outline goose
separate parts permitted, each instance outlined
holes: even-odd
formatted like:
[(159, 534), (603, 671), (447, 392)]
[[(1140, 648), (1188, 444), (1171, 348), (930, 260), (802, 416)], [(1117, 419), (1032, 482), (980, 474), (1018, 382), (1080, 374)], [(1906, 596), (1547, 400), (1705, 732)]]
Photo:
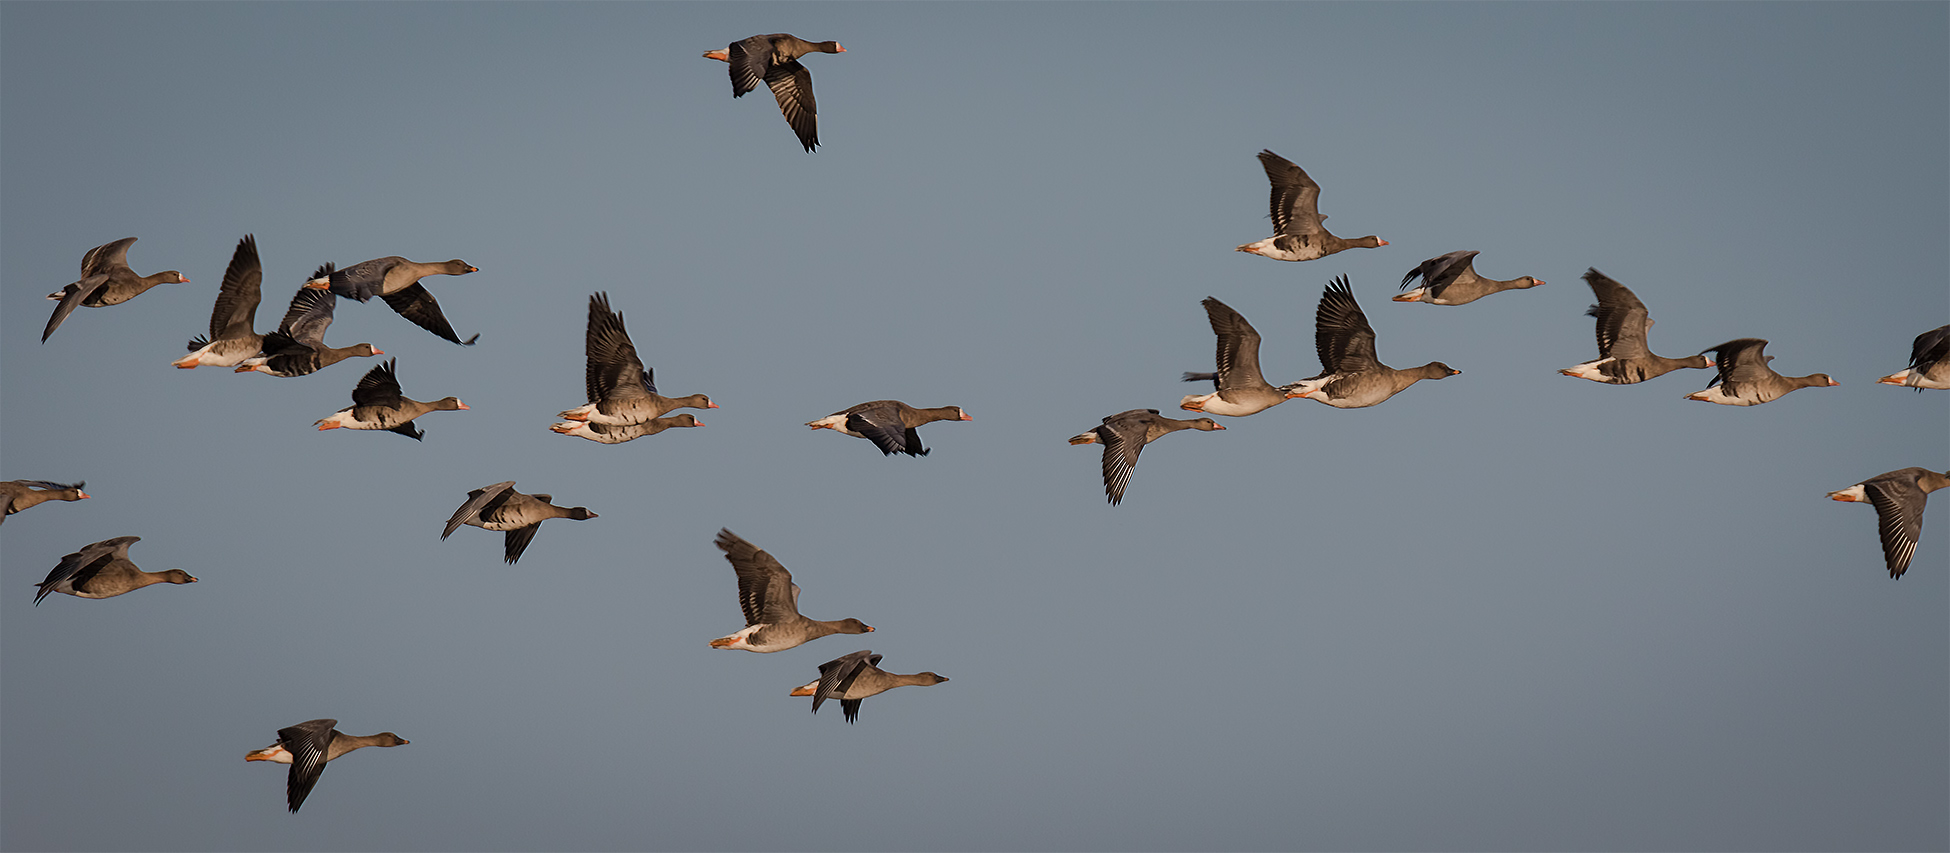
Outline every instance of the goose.
[(385, 353), (367, 342), (340, 349), (326, 346), (322, 338), (332, 322), (336, 297), (328, 291), (300, 288), (295, 295), (277, 331), (264, 335), (260, 353), (238, 364), (233, 372), (260, 372), (280, 377), (293, 377), (307, 375), (350, 357), (369, 357)]
[(1329, 233), (1322, 223), (1327, 217), (1318, 212), (1319, 185), (1299, 166), (1267, 149), (1257, 155), (1271, 184), (1270, 215), (1276, 232), (1273, 237), (1238, 246), (1235, 250), (1283, 261), (1303, 261), (1317, 259), (1351, 248), (1373, 248), (1389, 245), (1387, 241), (1372, 235), (1350, 240)]
[(922, 446), (917, 430), (919, 426), (938, 421), (973, 421), (972, 417), (956, 406), (917, 408), (897, 400), (880, 400), (862, 403), (806, 423), (812, 429), (830, 429), (845, 435), (871, 440), (887, 457), (899, 452), (914, 457), (927, 455), (931, 450)]
[(1767, 365), (1774, 357), (1764, 355), (1765, 339), (1746, 338), (1729, 341), (1705, 351), (1716, 354), (1718, 374), (1703, 391), (1686, 395), (1686, 399), (1735, 406), (1752, 406), (1767, 403), (1799, 388), (1808, 387), (1839, 386), (1839, 382), (1822, 373), (1799, 377), (1785, 377)]
[(816, 106), (810, 73), (797, 59), (813, 52), (832, 54), (847, 52), (836, 41), (810, 42), (789, 34), (779, 33), (749, 37), (726, 47), (705, 52), (702, 57), (728, 62), (734, 97), (740, 97), (756, 88), (761, 79), (770, 87), (786, 120), (808, 153), (818, 146)]
[[(1407, 273), (1402, 280), (1401, 289), (1407, 291), (1392, 298), (1397, 302), (1421, 302), (1437, 305), (1462, 305), (1505, 290), (1532, 288), (1547, 283), (1528, 275), (1505, 281), (1482, 277), (1473, 270), (1472, 260), (1479, 251), (1454, 251), (1425, 261)], [(1410, 283), (1419, 277), (1423, 282), (1422, 286), (1409, 290)]]
[(159, 285), (189, 283), (188, 279), (175, 269), (138, 277), (126, 262), (127, 251), (139, 238), (130, 237), (102, 245), (88, 251), (81, 262), (81, 279), (49, 295), (47, 299), (59, 302), (45, 327), (40, 341), (45, 342), (77, 307), (105, 307), (124, 303)]
[(65, 555), (43, 582), (36, 584), (39, 589), (34, 601), (36, 606), (50, 593), (58, 592), (86, 599), (101, 599), (117, 596), (158, 583), (182, 584), (195, 583), (197, 579), (181, 569), (172, 569), (160, 572), (145, 572), (129, 560), (128, 548), (141, 537), (124, 536), (93, 543), (76, 552)]
[(415, 262), (399, 256), (387, 256), (366, 261), (341, 269), (332, 269), (307, 281), (306, 288), (327, 289), (337, 295), (364, 303), (375, 295), (380, 296), (394, 311), (415, 324), (453, 343), (471, 347), (478, 338), (478, 333), (462, 341), (444, 316), (436, 298), (419, 282), (422, 278), (433, 275), (466, 275), (479, 269), (459, 259), (438, 263)]
[(290, 765), (287, 778), (287, 799), (289, 812), (296, 813), (321, 776), (326, 764), (352, 751), (366, 747), (394, 747), (411, 743), (389, 731), (367, 736), (351, 736), (335, 730), (337, 719), (323, 718), (305, 722), (278, 730), (278, 741), (264, 748), (247, 752), (246, 761), (264, 761)]
[(576, 436), (606, 444), (617, 444), (656, 434), (673, 427), (697, 427), (705, 425), (689, 412), (635, 424), (613, 425), (589, 422), (567, 421), (554, 424), (551, 428), (554, 433)]
[(1156, 409), (1135, 409), (1102, 418), (1102, 424), (1069, 439), (1071, 445), (1103, 444), (1102, 472), (1107, 497), (1112, 506), (1119, 505), (1143, 447), (1163, 436), (1179, 430), (1221, 431), (1227, 429), (1210, 418), (1183, 420), (1162, 417)]
[(1885, 473), (1850, 487), (1827, 493), (1835, 501), (1871, 503), (1877, 512), (1879, 533), (1886, 564), (1892, 579), (1899, 578), (1905, 573), (1918, 543), (1928, 494), (1950, 486), (1950, 471), (1943, 474), (1919, 467), (1911, 467)]
[(1595, 329), (1600, 358), (1558, 371), (1563, 375), (1616, 385), (1636, 384), (1681, 368), (1697, 369), (1714, 367), (1716, 363), (1703, 354), (1682, 358), (1668, 358), (1651, 353), (1647, 344), (1647, 332), (1654, 323), (1645, 306), (1632, 291), (1594, 268), (1589, 268), (1582, 277), (1599, 301), (1587, 309), (1586, 315), (1595, 318)]
[(83, 490), (86, 481), (69, 484), (38, 480), (14, 480), (0, 482), (0, 524), (4, 523), (5, 517), (51, 500), (74, 501), (90, 498)]
[(506, 481), (470, 491), (467, 500), (449, 519), (441, 536), (443, 541), (461, 526), (474, 526), (493, 531), (505, 531), (504, 561), (510, 565), (516, 564), (544, 521), (553, 518), (566, 518), (579, 521), (600, 517), (584, 507), (565, 508), (553, 505), (549, 494), (526, 495), (513, 490), (516, 481)]
[(722, 550), (737, 575), (739, 600), (747, 626), (735, 633), (709, 641), (710, 648), (768, 653), (789, 649), (828, 635), (838, 633), (857, 634), (874, 632), (873, 628), (854, 618), (833, 621), (811, 620), (796, 611), (800, 588), (794, 583), (788, 570), (767, 552), (726, 529), (721, 529), (713, 543)]
[(1353, 297), (1347, 277), (1342, 275), (1328, 285), (1317, 307), (1316, 324), (1316, 349), (1323, 368), (1320, 374), (1297, 383), (1287, 392), (1289, 396), (1313, 399), (1337, 408), (1359, 408), (1377, 405), (1422, 379), (1438, 380), (1462, 373), (1441, 362), (1431, 362), (1418, 368), (1394, 369), (1379, 362), (1375, 349), (1375, 333)]
[(625, 327), (622, 314), (611, 309), (605, 292), (597, 292), (590, 297), (586, 334), (585, 388), (589, 403), (558, 413), (564, 419), (610, 425), (626, 425), (654, 420), (677, 408), (715, 409), (720, 407), (702, 393), (673, 399), (659, 395), (654, 384), (654, 371), (644, 366)]
[(364, 430), (384, 430), (401, 434), (416, 440), (423, 440), (424, 432), (415, 428), (411, 421), (431, 411), (469, 410), (457, 397), (449, 396), (433, 402), (420, 402), (405, 397), (396, 376), (396, 358), (371, 369), (358, 383), (352, 393), (354, 405), (316, 422), (318, 431), (340, 428)]
[(1216, 298), (1208, 297), (1200, 303), (1205, 307), (1211, 328), (1217, 339), (1216, 363), (1218, 370), (1214, 373), (1183, 373), (1183, 381), (1213, 381), (1217, 390), (1210, 394), (1186, 396), (1181, 400), (1180, 409), (1232, 417), (1248, 416), (1284, 402), (1291, 386), (1275, 387), (1264, 381), (1259, 362), (1260, 335), (1242, 315)]
[(1887, 384), (1914, 388), (1920, 392), (1924, 389), (1950, 389), (1950, 325), (1945, 325), (1917, 336), (1913, 342), (1909, 368), (1878, 379), (1879, 384)]
[(816, 713), (820, 705), (828, 699), (839, 699), (844, 717), (850, 725), (854, 722), (864, 699), (901, 686), (932, 686), (950, 680), (931, 671), (907, 675), (885, 672), (877, 667), (883, 656), (862, 650), (835, 659), (819, 666), (820, 678), (790, 692), (789, 696), (813, 696), (812, 712)]
[(178, 369), (193, 369), (202, 365), (232, 367), (262, 351), (263, 336), (253, 330), (255, 315), (261, 301), (262, 269), (254, 236), (248, 233), (240, 241), (224, 274), (211, 316), (209, 338), (198, 336), (190, 340), (187, 347), (189, 354), (171, 362)]

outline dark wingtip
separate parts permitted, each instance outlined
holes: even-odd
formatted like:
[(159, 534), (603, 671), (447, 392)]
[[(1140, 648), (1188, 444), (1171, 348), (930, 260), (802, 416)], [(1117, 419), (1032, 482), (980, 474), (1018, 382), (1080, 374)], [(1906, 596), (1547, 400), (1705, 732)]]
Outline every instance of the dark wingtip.
[(476, 333), (463, 341), (457, 341), (458, 344), (464, 346), (474, 346), (481, 334)]

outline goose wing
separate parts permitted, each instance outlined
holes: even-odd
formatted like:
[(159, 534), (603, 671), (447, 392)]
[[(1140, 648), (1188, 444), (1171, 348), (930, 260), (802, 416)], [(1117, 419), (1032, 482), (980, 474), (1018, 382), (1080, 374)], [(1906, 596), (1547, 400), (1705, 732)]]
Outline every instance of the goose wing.
[(491, 502), (515, 486), (515, 481), (505, 481), (478, 489), (469, 492), (467, 501), (462, 504), (449, 519), (441, 536), (443, 540), (469, 520), (478, 518), (483, 509)]
[(1257, 154), (1271, 185), (1270, 214), (1276, 233), (1296, 236), (1322, 234), (1324, 230), (1317, 206), (1320, 186), (1299, 166), (1267, 149)]
[(727, 529), (721, 529), (715, 541), (733, 567), (738, 579), (740, 605), (748, 626), (759, 624), (778, 624), (800, 618), (796, 606), (798, 588), (793, 584), (789, 571), (768, 553)]

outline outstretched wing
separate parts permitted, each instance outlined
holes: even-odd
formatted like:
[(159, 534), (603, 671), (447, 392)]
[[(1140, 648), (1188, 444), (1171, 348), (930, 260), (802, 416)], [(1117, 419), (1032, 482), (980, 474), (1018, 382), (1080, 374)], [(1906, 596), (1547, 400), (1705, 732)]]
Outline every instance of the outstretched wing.
[(1316, 350), (1323, 369), (1321, 376), (1368, 371), (1380, 367), (1374, 345), (1375, 333), (1353, 297), (1347, 277), (1343, 274), (1327, 286), (1317, 307), (1316, 322)]
[(505, 535), (504, 550), (504, 561), (511, 566), (517, 562), (539, 529), (540, 521), (527, 526), (508, 530)]
[(1599, 301), (1588, 309), (1586, 314), (1596, 319), (1595, 333), (1600, 356), (1621, 359), (1641, 358), (1648, 355), (1647, 337), (1650, 321), (1646, 307), (1629, 289), (1593, 268), (1589, 268), (1583, 277)]
[(1318, 212), (1317, 203), (1320, 187), (1307, 173), (1295, 164), (1267, 149), (1257, 155), (1271, 184), (1270, 215), (1277, 234), (1300, 236), (1323, 233), (1322, 217)]
[(253, 235), (248, 234), (240, 240), (222, 280), (220, 291), (213, 308), (210, 324), (210, 339), (226, 337), (248, 337), (251, 333), (256, 311), (261, 301), (262, 268)]
[(776, 624), (799, 617), (796, 608), (797, 589), (788, 570), (768, 553), (726, 529), (721, 529), (715, 541), (733, 567), (738, 579), (740, 605), (745, 617), (747, 626), (759, 624)]
[(784, 118), (808, 153), (818, 146), (816, 107), (810, 72), (796, 59), (783, 64), (771, 66), (764, 79), (774, 94)]
[(1904, 574), (1912, 558), (1920, 536), (1926, 497), (1913, 479), (1882, 480), (1878, 478), (1864, 484), (1867, 497), (1877, 513), (1879, 535), (1887, 567), (1892, 578), (1898, 578)]
[(67, 285), (63, 290), (58, 304), (45, 327), (41, 340), (43, 344), (65, 320), (77, 308), (91, 295), (107, 284), (109, 280), (107, 274), (86, 277), (80, 281)]
[(593, 403), (637, 397), (657, 393), (652, 380), (653, 375), (643, 364), (624, 325), (621, 314), (611, 309), (605, 292), (597, 292), (590, 297), (586, 336), (586, 363), (585, 380), (588, 402)]
[(422, 284), (417, 282), (393, 293), (381, 294), (381, 298), (394, 310), (404, 318), (442, 338), (461, 345), (472, 345), (478, 334), (462, 341), (446, 319), (436, 299)]
[(1208, 297), (1202, 302), (1207, 312), (1210, 325), (1217, 339), (1216, 361), (1217, 369), (1216, 383), (1219, 390), (1256, 387), (1265, 384), (1259, 362), (1260, 335), (1242, 315), (1216, 298)]
[(470, 519), (477, 518), (483, 509), (503, 493), (509, 490), (515, 485), (515, 481), (506, 481), (471, 491), (466, 502), (450, 517), (440, 537), (444, 540)]
[(379, 406), (394, 408), (404, 404), (403, 392), (397, 380), (395, 371), (396, 359), (390, 359), (369, 370), (359, 381), (351, 393), (355, 406)]
[(126, 261), (126, 254), (138, 238), (132, 237), (122, 239), (96, 247), (85, 254), (81, 264), (80, 278), (86, 279), (96, 275), (106, 275), (116, 270), (128, 270), (132, 273)]
[(1107, 496), (1112, 505), (1119, 505), (1147, 438), (1149, 421), (1159, 416), (1157, 410), (1133, 410), (1103, 419), (1105, 424), (1096, 430), (1103, 445), (1102, 471)]
[(317, 782), (328, 760), (330, 744), (337, 734), (335, 730), (337, 719), (318, 719), (278, 730), (279, 743), (292, 757), (287, 782), (287, 796), (289, 811), (296, 813)]
[(728, 46), (728, 62), (734, 97), (739, 97), (756, 88), (768, 72), (772, 55), (772, 49), (768, 36), (753, 36)]

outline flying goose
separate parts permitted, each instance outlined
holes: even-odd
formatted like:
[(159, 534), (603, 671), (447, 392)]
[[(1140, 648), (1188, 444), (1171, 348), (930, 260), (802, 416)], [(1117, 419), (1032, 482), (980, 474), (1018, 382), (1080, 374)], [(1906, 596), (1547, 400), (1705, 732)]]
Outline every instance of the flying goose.
[(910, 456), (925, 456), (931, 451), (922, 446), (917, 430), (919, 426), (938, 421), (972, 421), (972, 417), (956, 406), (917, 408), (897, 400), (879, 400), (859, 404), (807, 423), (811, 429), (831, 429), (842, 434), (870, 440), (887, 456), (902, 452)]
[(1102, 472), (1107, 498), (1114, 507), (1120, 503), (1143, 447), (1163, 436), (1184, 429), (1211, 431), (1227, 429), (1209, 418), (1182, 420), (1162, 417), (1156, 409), (1134, 409), (1103, 418), (1102, 424), (1069, 439), (1071, 445), (1103, 444)]
[[(1484, 278), (1474, 271), (1472, 261), (1479, 251), (1455, 251), (1425, 261), (1404, 275), (1401, 286), (1405, 292), (1392, 298), (1398, 302), (1423, 302), (1436, 305), (1461, 305), (1504, 290), (1533, 288), (1546, 282), (1527, 275), (1506, 281)], [(1423, 282), (1422, 286), (1409, 290), (1410, 283), (1419, 277)]]
[(469, 410), (457, 397), (450, 396), (431, 402), (416, 401), (404, 396), (395, 371), (396, 358), (374, 367), (359, 381), (352, 393), (354, 404), (314, 423), (318, 430), (341, 428), (364, 430), (384, 430), (401, 434), (422, 441), (425, 432), (416, 428), (411, 421), (431, 411)]
[(800, 588), (794, 583), (788, 570), (768, 553), (726, 529), (721, 529), (714, 544), (722, 550), (737, 575), (739, 599), (747, 627), (734, 633), (708, 642), (711, 648), (769, 653), (791, 648), (833, 633), (858, 634), (872, 632), (873, 628), (854, 618), (832, 621), (811, 620), (796, 611)]
[(158, 583), (185, 584), (197, 582), (197, 578), (180, 569), (152, 572), (143, 571), (129, 560), (128, 548), (141, 537), (123, 536), (90, 544), (77, 552), (66, 555), (41, 583), (35, 585), (40, 588), (33, 603), (37, 606), (48, 594), (57, 592), (88, 599), (99, 599), (117, 596)]
[(90, 498), (83, 490), (86, 481), (73, 484), (62, 484), (49, 481), (31, 480), (0, 481), (0, 523), (4, 523), (5, 517), (51, 500), (74, 501)]
[(830, 54), (847, 52), (835, 41), (812, 43), (789, 34), (753, 35), (722, 49), (706, 51), (702, 57), (728, 62), (734, 97), (741, 97), (755, 88), (761, 80), (770, 87), (786, 120), (808, 153), (818, 146), (816, 106), (810, 73), (797, 59), (813, 51)]
[(1913, 342), (1909, 368), (1879, 379), (1878, 383), (1912, 387), (1921, 392), (1924, 388), (1937, 389), (1950, 389), (1950, 325), (1945, 325), (1917, 336)]
[(1711, 368), (1716, 364), (1703, 354), (1682, 358), (1668, 358), (1651, 353), (1647, 344), (1647, 332), (1654, 322), (1649, 316), (1645, 305), (1626, 287), (1593, 268), (1588, 268), (1583, 278), (1599, 301), (1587, 309), (1586, 315), (1595, 318), (1595, 334), (1601, 358), (1559, 371), (1564, 375), (1610, 384), (1635, 384), (1681, 368)]
[(1716, 354), (1718, 374), (1703, 391), (1686, 395), (1686, 399), (1736, 406), (1750, 406), (1764, 404), (1800, 388), (1834, 386), (1841, 384), (1822, 373), (1799, 377), (1785, 377), (1767, 365), (1774, 357), (1764, 355), (1765, 339), (1746, 338), (1729, 341), (1706, 350)]
[(1270, 213), (1276, 234), (1272, 237), (1239, 246), (1235, 250), (1283, 261), (1303, 261), (1317, 259), (1351, 248), (1372, 248), (1389, 245), (1387, 241), (1372, 235), (1350, 240), (1329, 233), (1322, 223), (1327, 217), (1318, 212), (1319, 185), (1299, 166), (1267, 149), (1257, 155), (1271, 184)]
[(901, 686), (932, 686), (950, 680), (931, 671), (908, 675), (889, 673), (877, 668), (882, 656), (867, 650), (861, 650), (819, 665), (820, 678), (790, 692), (790, 696), (813, 696), (812, 712), (816, 713), (820, 705), (828, 699), (840, 699), (844, 717), (849, 724), (854, 722), (864, 699)]
[(654, 371), (645, 367), (634, 346), (620, 313), (611, 309), (605, 292), (597, 292), (590, 297), (586, 330), (585, 390), (589, 403), (558, 413), (567, 420), (612, 425), (634, 424), (654, 420), (677, 408), (719, 409), (704, 393), (674, 399), (659, 395), (654, 384)]
[(553, 505), (549, 494), (526, 495), (513, 490), (515, 481), (506, 481), (470, 491), (467, 500), (448, 520), (441, 536), (443, 541), (461, 526), (474, 526), (493, 531), (505, 531), (504, 561), (511, 565), (518, 561), (544, 521), (553, 518), (566, 518), (579, 521), (600, 517), (584, 507), (565, 508)]
[(1217, 390), (1209, 394), (1184, 396), (1179, 407), (1183, 410), (1234, 417), (1248, 416), (1284, 402), (1291, 386), (1275, 387), (1264, 381), (1259, 362), (1260, 335), (1242, 315), (1216, 298), (1208, 297), (1202, 301), (1217, 342), (1216, 362), (1218, 370), (1213, 373), (1183, 373), (1183, 381), (1213, 381)]
[(77, 307), (105, 307), (124, 303), (161, 284), (190, 283), (179, 271), (169, 270), (146, 276), (137, 276), (125, 261), (128, 250), (138, 238), (130, 237), (99, 246), (86, 253), (81, 264), (81, 279), (46, 297), (59, 303), (46, 324), (41, 340), (43, 344)]
[(1919, 467), (1911, 467), (1885, 473), (1844, 489), (1827, 493), (1835, 501), (1871, 503), (1877, 512), (1879, 534), (1890, 578), (1900, 578), (1907, 569), (1918, 543), (1928, 494), (1950, 486), (1950, 471), (1943, 474)]
[(363, 303), (375, 295), (380, 296), (394, 311), (415, 324), (452, 343), (470, 346), (479, 338), (478, 333), (462, 341), (444, 316), (436, 298), (419, 282), (423, 277), (434, 275), (466, 275), (479, 269), (459, 259), (436, 263), (414, 262), (397, 255), (369, 260), (343, 269), (333, 269), (313, 277), (305, 286), (316, 289), (328, 289), (336, 295), (350, 298)]
[(1347, 277), (1342, 275), (1327, 286), (1317, 307), (1316, 322), (1316, 350), (1323, 369), (1321, 373), (1295, 384), (1287, 395), (1316, 400), (1337, 408), (1359, 408), (1377, 405), (1422, 379), (1437, 380), (1462, 373), (1441, 362), (1431, 362), (1418, 368), (1396, 369), (1380, 363), (1375, 351), (1375, 333), (1353, 297)]
[(265, 761), (290, 765), (287, 778), (287, 799), (289, 812), (296, 813), (321, 776), (326, 764), (352, 751), (366, 747), (392, 747), (411, 743), (390, 732), (364, 736), (351, 736), (335, 730), (336, 719), (322, 718), (279, 729), (277, 742), (264, 748), (247, 752), (246, 761)]
[(224, 274), (211, 316), (209, 338), (198, 336), (190, 340), (187, 347), (189, 354), (172, 362), (173, 366), (182, 369), (192, 369), (202, 365), (231, 367), (261, 352), (263, 336), (253, 330), (255, 315), (261, 301), (262, 269), (254, 236), (248, 233), (240, 241)]

